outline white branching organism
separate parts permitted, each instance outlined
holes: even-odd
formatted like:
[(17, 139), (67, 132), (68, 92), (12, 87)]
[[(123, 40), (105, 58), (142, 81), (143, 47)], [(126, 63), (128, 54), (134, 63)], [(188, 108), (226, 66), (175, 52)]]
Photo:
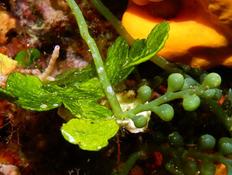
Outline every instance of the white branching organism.
[(42, 81), (48, 80), (48, 79), (50, 80), (49, 76), (50, 76), (54, 69), (56, 62), (57, 58), (58, 59), (60, 51), (60, 46), (56, 45), (51, 56), (48, 66), (45, 70), (39, 77)]

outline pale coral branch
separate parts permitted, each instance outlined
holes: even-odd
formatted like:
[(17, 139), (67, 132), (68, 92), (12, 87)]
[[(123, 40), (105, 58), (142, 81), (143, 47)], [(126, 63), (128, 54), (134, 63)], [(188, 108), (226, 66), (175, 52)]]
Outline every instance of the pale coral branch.
[(51, 56), (48, 66), (45, 70), (39, 77), (42, 81), (43, 81), (47, 80), (53, 71), (55, 67), (56, 61), (58, 59), (60, 50), (60, 46), (56, 45)]

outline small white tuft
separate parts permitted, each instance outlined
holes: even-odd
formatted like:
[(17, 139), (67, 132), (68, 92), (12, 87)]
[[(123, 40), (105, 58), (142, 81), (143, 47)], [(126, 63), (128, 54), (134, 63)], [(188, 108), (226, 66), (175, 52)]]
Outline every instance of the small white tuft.
[(46, 104), (42, 104), (41, 103), (40, 108), (46, 109), (48, 106)]
[(111, 94), (115, 93), (114, 92), (111, 86), (108, 86), (107, 88), (107, 92)]
[(58, 104), (53, 104), (54, 107), (58, 107), (60, 105)]
[(97, 70), (98, 73), (102, 73), (104, 69), (102, 68), (104, 67), (99, 67)]

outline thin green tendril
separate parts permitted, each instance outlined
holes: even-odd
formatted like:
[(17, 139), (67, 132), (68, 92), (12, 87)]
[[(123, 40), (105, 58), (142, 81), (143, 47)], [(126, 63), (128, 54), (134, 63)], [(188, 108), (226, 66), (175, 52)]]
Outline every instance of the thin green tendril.
[(100, 82), (102, 85), (103, 89), (110, 104), (115, 116), (119, 118), (120, 118), (122, 112), (121, 108), (117, 99), (114, 91), (109, 81), (105, 70), (103, 61), (95, 41), (94, 40), (90, 35), (88, 29), (88, 27), (86, 23), (82, 13), (79, 7), (76, 3), (75, 0), (67, 0), (67, 2), (73, 13), (75, 17), (79, 27), (80, 33), (82, 37), (86, 42), (91, 51), (92, 55), (95, 65), (96, 69)]

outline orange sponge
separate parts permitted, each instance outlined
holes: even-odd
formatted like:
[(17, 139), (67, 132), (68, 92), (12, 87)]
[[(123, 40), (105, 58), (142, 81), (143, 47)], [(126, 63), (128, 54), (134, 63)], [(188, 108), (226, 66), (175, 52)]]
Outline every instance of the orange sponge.
[(130, 1), (127, 9), (122, 18), (122, 23), (126, 29), (135, 39), (140, 38), (145, 38), (156, 24), (164, 20), (170, 21), (170, 30), (169, 37), (163, 49), (158, 53), (169, 60), (189, 64), (194, 67), (201, 67), (205, 68), (220, 65), (232, 66), (232, 51), (231, 44), (224, 31), (217, 23), (213, 22), (212, 17), (205, 9), (201, 2), (197, 0), (185, 0), (181, 1), (165, 0), (157, 2), (149, 2), (149, 0), (133, 0), (134, 2)]

